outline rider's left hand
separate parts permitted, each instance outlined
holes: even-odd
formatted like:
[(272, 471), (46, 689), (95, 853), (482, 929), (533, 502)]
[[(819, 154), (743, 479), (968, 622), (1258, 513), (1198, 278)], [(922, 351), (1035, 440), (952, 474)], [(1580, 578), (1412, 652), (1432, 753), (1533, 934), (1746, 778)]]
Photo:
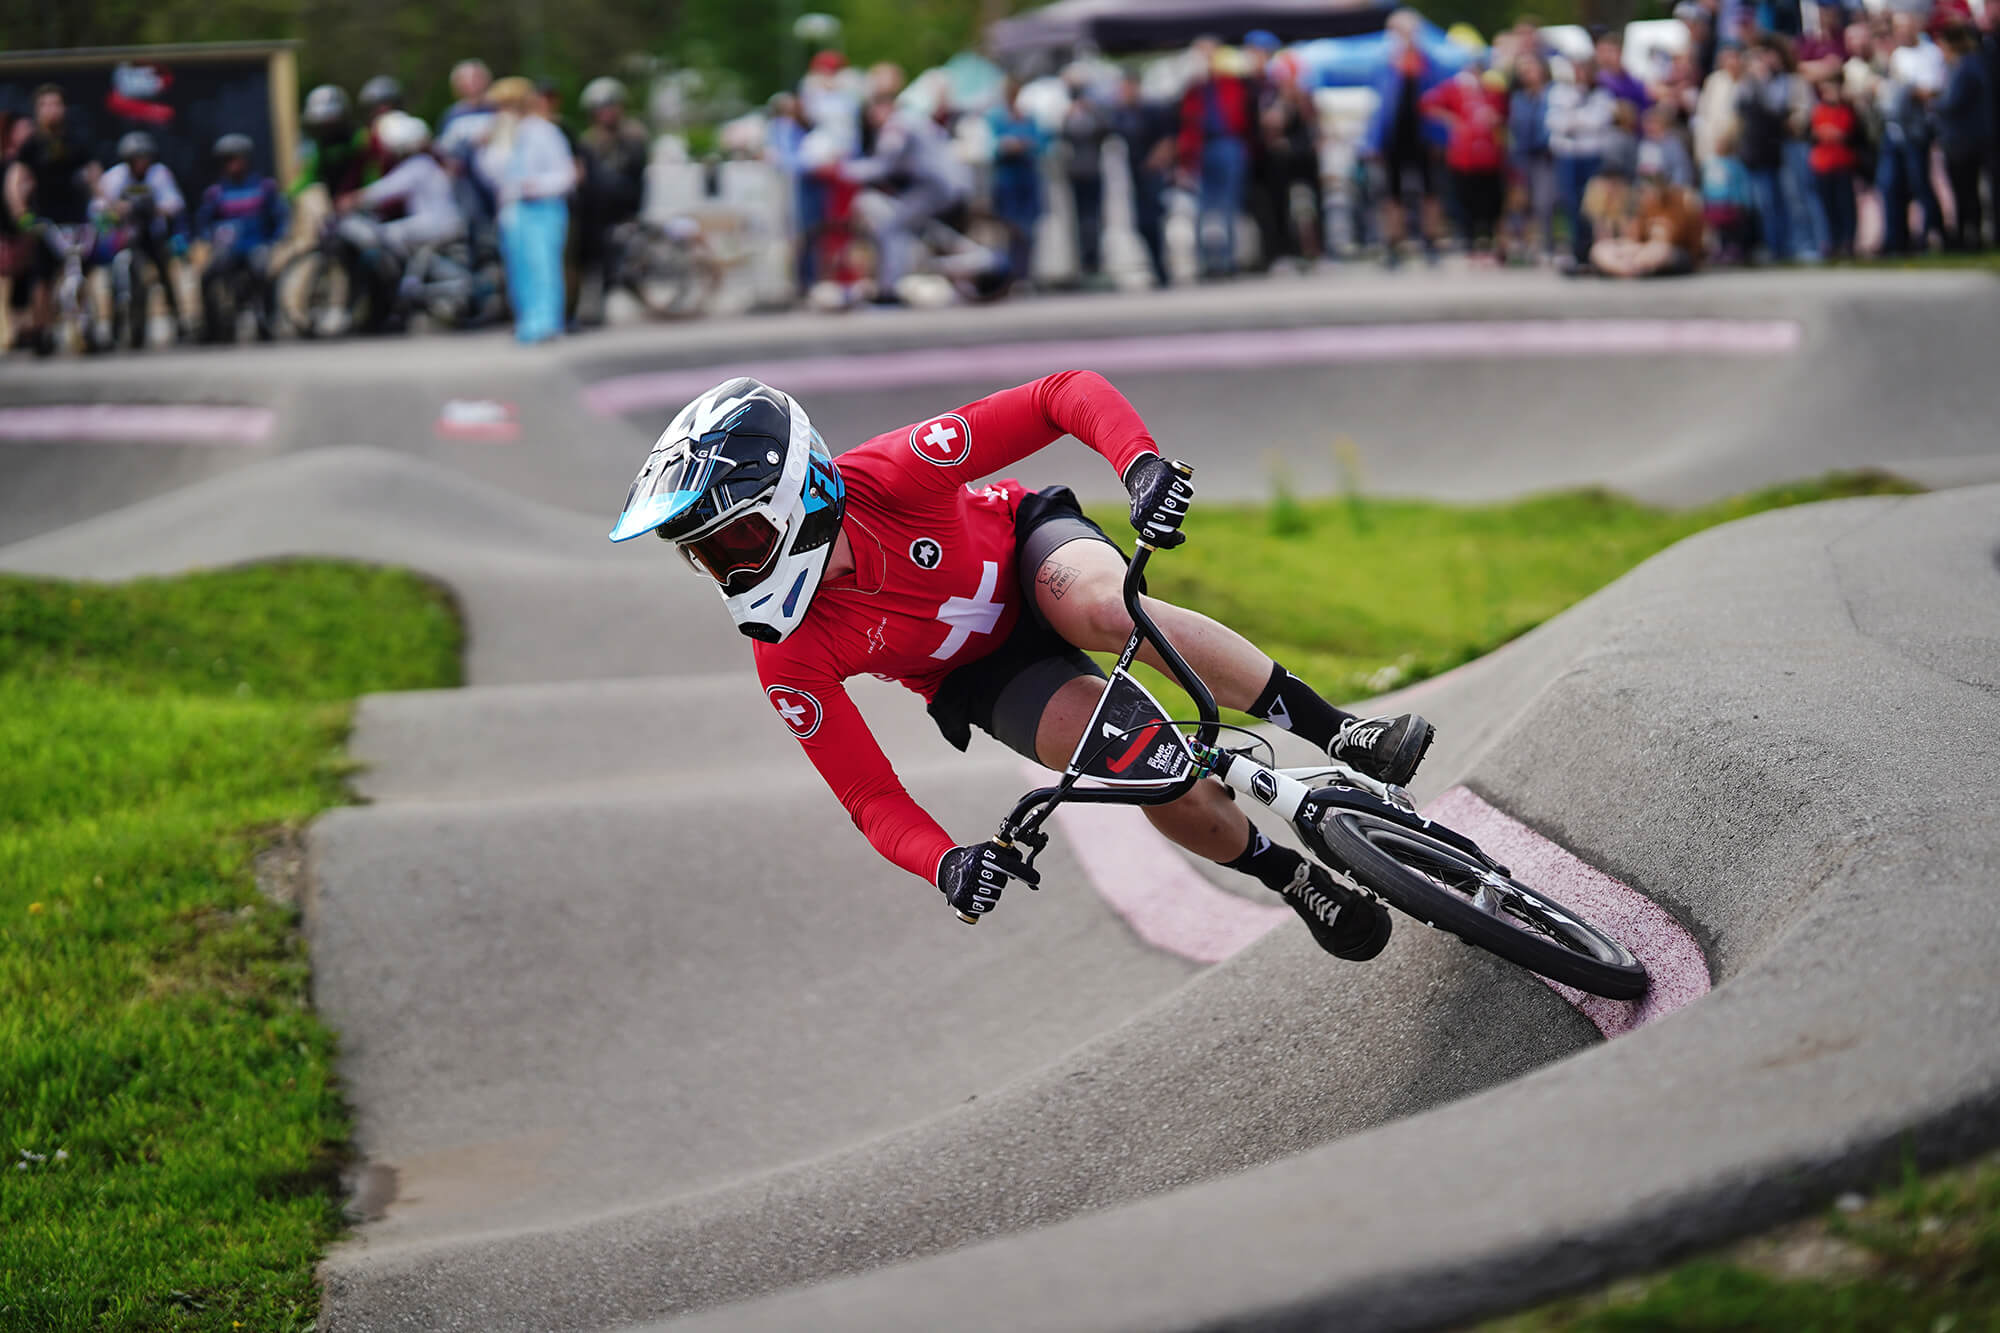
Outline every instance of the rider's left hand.
[(1161, 550), (1179, 545), (1186, 538), (1180, 529), (1194, 494), (1193, 486), (1155, 453), (1138, 458), (1127, 470), (1123, 479), (1131, 498), (1131, 523), (1147, 544)]

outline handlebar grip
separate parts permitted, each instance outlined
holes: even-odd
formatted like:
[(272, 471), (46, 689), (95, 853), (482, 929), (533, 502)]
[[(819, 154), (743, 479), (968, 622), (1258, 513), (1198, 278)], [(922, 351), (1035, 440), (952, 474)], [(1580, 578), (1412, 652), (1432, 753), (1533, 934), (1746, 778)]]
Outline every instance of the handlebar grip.
[(980, 917), (970, 914), (962, 912), (955, 913), (964, 924), (976, 926), (980, 921)]
[(1192, 465), (1182, 460), (1174, 459), (1168, 461), (1169, 468), (1183, 480), (1190, 480), (1194, 471)]

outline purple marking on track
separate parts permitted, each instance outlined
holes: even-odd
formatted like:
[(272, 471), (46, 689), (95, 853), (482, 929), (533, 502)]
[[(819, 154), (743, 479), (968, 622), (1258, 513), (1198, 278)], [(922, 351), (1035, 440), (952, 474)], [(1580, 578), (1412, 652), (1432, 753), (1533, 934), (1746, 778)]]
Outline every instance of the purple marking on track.
[(1464, 786), (1451, 789), (1425, 807), (1424, 814), (1471, 837), (1524, 882), (1537, 887), (1626, 945), (1646, 965), (1651, 981), (1648, 993), (1638, 1001), (1620, 1002), (1594, 996), (1542, 979), (1586, 1015), (1607, 1038), (1622, 1035), (1706, 995), (1711, 983), (1707, 961), (1698, 943), (1680, 923), (1654, 902), (1499, 811)]
[(782, 385), (790, 393), (865, 391), (947, 382), (1020, 380), (1080, 365), (1106, 373), (1268, 368), (1278, 366), (1392, 361), (1528, 359), (1664, 355), (1785, 355), (1797, 350), (1803, 334), (1795, 321), (1696, 319), (1576, 319), (1363, 325), (1076, 340), (1057, 340), (754, 361), (614, 377), (590, 385), (582, 395), (588, 411), (604, 417), (681, 405), (727, 376), (747, 375)]
[[(1467, 788), (1458, 785), (1429, 804), (1423, 813), (1468, 835), (1519, 876), (1619, 939), (1646, 965), (1652, 981), (1647, 995), (1635, 1002), (1610, 1001), (1539, 977), (1589, 1018), (1607, 1038), (1619, 1036), (1701, 997), (1711, 986), (1706, 958), (1691, 934), (1658, 905), (1491, 806)], [(1224, 961), (1293, 915), (1286, 906), (1256, 904), (1215, 887), (1148, 823), (1139, 808), (1113, 805), (1062, 805), (1054, 816), (1094, 888), (1141, 939), (1153, 946), (1204, 965)], [(1051, 775), (1036, 764), (1024, 766), (1032, 781), (1042, 784)]]
[(267, 441), (275, 423), (275, 412), (264, 407), (187, 404), (61, 404), (0, 408), (0, 441), (55, 442), (104, 442), (162, 444), (204, 443), (252, 446)]

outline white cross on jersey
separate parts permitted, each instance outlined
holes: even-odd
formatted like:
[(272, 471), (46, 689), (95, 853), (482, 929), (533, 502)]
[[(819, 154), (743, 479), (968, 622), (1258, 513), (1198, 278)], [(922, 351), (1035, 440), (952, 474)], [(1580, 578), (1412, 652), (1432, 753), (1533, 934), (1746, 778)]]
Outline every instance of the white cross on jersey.
[(984, 561), (979, 589), (973, 598), (951, 597), (940, 606), (936, 618), (952, 627), (942, 645), (930, 655), (936, 660), (949, 660), (965, 645), (973, 633), (992, 634), (1003, 612), (1004, 605), (991, 599), (997, 586), (998, 564), (993, 561)]
[(802, 729), (809, 711), (802, 705), (780, 699), (778, 703), (778, 709), (785, 721), (795, 729)]
[(957, 438), (958, 432), (955, 427), (941, 421), (933, 423), (923, 440), (940, 456), (950, 456), (952, 442)]

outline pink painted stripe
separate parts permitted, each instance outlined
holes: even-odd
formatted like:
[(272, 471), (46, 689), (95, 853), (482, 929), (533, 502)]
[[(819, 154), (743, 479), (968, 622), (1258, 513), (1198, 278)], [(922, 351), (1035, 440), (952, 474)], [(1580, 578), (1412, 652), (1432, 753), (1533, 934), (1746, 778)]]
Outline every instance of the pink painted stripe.
[(1467, 835), (1526, 883), (1534, 885), (1625, 944), (1646, 965), (1651, 981), (1648, 993), (1638, 1001), (1620, 1002), (1592, 996), (1553, 982), (1544, 981), (1587, 1016), (1607, 1038), (1622, 1035), (1706, 995), (1711, 983), (1707, 961), (1698, 943), (1676, 919), (1645, 896), (1585, 862), (1498, 810), (1462, 785), (1449, 790), (1425, 808), (1424, 814)]
[[(1257, 904), (1217, 888), (1191, 867), (1185, 857), (1150, 826), (1139, 807), (1071, 804), (1058, 807), (1055, 818), (1093, 886), (1119, 916), (1149, 945), (1205, 965), (1225, 960), (1294, 914), (1285, 906)], [(1049, 772), (1035, 765), (1024, 765), (1037, 785), (1051, 780)]]
[[(1634, 1002), (1610, 1001), (1540, 978), (1588, 1017), (1607, 1038), (1619, 1036), (1705, 995), (1711, 985), (1706, 958), (1695, 939), (1664, 909), (1488, 804), (1467, 788), (1457, 785), (1426, 807), (1425, 814), (1470, 836), (1515, 873), (1625, 943), (1647, 967), (1652, 982), (1647, 995)], [(1204, 965), (1224, 961), (1293, 915), (1287, 907), (1254, 903), (1218, 889), (1190, 866), (1185, 857), (1154, 830), (1137, 807), (1109, 805), (1063, 805), (1055, 817), (1094, 888), (1145, 943)], [(1032, 781), (1045, 782), (1051, 775), (1037, 765), (1024, 766)]]
[(63, 404), (0, 408), (0, 441), (73, 442), (258, 444), (267, 440), (275, 424), (275, 411), (264, 407), (184, 404)]
[(1021, 379), (1079, 365), (1102, 371), (1163, 372), (1365, 362), (1685, 355), (1783, 355), (1796, 351), (1802, 338), (1799, 323), (1779, 320), (1661, 319), (1576, 319), (1325, 326), (1312, 328), (1028, 342), (739, 362), (607, 378), (584, 391), (586, 408), (601, 417), (681, 405), (726, 376), (748, 375), (781, 385), (790, 392), (879, 390), (948, 381)]

